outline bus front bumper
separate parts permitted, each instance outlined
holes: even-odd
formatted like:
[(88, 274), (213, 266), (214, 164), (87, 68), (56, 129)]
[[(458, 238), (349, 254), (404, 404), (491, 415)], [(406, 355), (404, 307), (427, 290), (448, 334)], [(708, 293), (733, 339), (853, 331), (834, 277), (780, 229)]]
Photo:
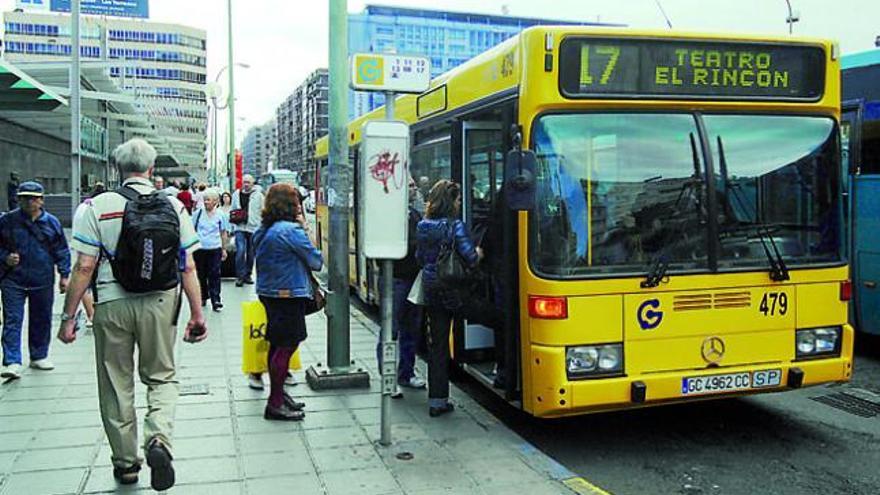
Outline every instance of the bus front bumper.
[[(844, 382), (850, 379), (852, 372), (852, 360), (846, 356), (805, 361), (774, 362), (752, 365), (652, 373), (623, 377), (557, 381), (555, 385), (548, 384), (536, 387), (532, 413), (541, 417), (555, 417), (676, 403), (782, 391), (834, 382)], [(747, 374), (751, 379), (750, 385), (754, 385), (759, 374), (765, 381), (763, 385), (719, 391), (705, 389), (684, 391), (695, 378), (705, 383), (705, 377), (722, 376), (732, 381)], [(779, 372), (778, 378), (768, 385), (766, 381), (768, 375), (775, 377), (774, 372)]]

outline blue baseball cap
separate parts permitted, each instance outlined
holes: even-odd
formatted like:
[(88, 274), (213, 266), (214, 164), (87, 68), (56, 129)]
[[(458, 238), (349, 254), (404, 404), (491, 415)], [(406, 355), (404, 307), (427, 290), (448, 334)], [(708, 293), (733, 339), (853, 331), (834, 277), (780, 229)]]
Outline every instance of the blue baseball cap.
[(44, 187), (39, 183), (35, 181), (27, 181), (20, 184), (17, 191), (17, 196), (22, 196), (43, 197), (44, 193)]

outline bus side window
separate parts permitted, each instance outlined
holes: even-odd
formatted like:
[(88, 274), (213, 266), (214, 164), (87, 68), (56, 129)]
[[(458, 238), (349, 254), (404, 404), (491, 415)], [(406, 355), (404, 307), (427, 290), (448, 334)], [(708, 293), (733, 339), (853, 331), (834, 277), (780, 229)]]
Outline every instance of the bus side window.
[(880, 120), (864, 120), (862, 128), (862, 134), (861, 141), (862, 145), (861, 162), (861, 174), (880, 174)]
[(416, 133), (414, 146), (411, 151), (410, 172), (417, 184), (419, 192), (424, 200), (435, 183), (442, 179), (451, 179), (452, 175), (451, 164), (451, 129), (448, 125), (441, 128), (422, 131)]

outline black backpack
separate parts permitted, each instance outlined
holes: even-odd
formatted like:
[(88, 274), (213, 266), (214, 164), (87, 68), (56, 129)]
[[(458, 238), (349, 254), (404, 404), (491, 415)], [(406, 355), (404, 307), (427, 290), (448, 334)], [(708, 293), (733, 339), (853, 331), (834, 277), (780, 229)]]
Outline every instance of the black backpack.
[(172, 203), (164, 193), (158, 191), (143, 195), (131, 187), (125, 186), (115, 191), (127, 200), (123, 215), (121, 231), (114, 257), (105, 252), (110, 262), (114, 278), (125, 290), (135, 293), (142, 293), (172, 289), (178, 285), (180, 268), (180, 221)]

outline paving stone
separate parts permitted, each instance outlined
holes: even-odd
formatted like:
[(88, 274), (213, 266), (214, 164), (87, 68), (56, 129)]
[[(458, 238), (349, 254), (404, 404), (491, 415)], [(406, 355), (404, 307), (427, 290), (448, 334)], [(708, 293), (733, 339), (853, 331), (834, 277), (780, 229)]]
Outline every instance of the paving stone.
[(88, 447), (69, 447), (64, 448), (37, 450), (30, 450), (23, 453), (12, 466), (12, 472), (44, 471), (48, 470), (52, 471), (62, 469), (70, 468), (87, 467), (91, 465), (94, 453), (94, 448)]
[(290, 451), (247, 455), (244, 459), (244, 468), (246, 477), (250, 479), (271, 476), (314, 473), (314, 468), (306, 450)]
[(208, 457), (227, 457), (236, 455), (236, 450), (234, 440), (232, 436), (218, 436), (214, 437), (178, 438), (173, 441), (173, 450), (175, 459), (186, 459)]
[(20, 454), (17, 452), (0, 452), (0, 475), (9, 472), (12, 465), (16, 458)]
[(3, 487), (2, 495), (23, 495), (27, 494), (54, 495), (62, 495), (75, 494), (87, 473), (87, 469), (57, 469), (50, 472), (38, 472), (16, 473), (9, 476)]
[(46, 415), (25, 415), (23, 416), (18, 416), (11, 419), (0, 421), (0, 433), (25, 432), (31, 431), (46, 424)]
[(342, 403), (347, 407), (352, 409), (367, 408), (381, 408), (381, 394), (354, 394), (352, 395), (344, 395), (339, 398)]
[(93, 446), (104, 437), (104, 433), (102, 429), (98, 427), (82, 427), (63, 430), (43, 430), (38, 432), (35, 436), (34, 442), (30, 445), (32, 449), (49, 449), (61, 447), (86, 446)]
[(481, 487), (493, 487), (499, 485), (524, 485), (530, 483), (539, 483), (545, 480), (544, 476), (538, 474), (518, 458), (500, 458), (497, 459), (473, 460), (464, 465), (464, 471), (474, 478)]
[(0, 434), (0, 452), (11, 452), (21, 450), (28, 446), (33, 437), (33, 432), (16, 432), (14, 433), (6, 433)]
[(120, 485), (113, 476), (111, 465), (105, 466), (97, 466), (92, 468), (88, 476), (89, 476), (83, 493), (87, 494), (98, 493), (109, 493), (120, 494), (133, 493), (150, 489), (150, 476), (148, 468), (142, 469), (139, 475), (139, 483), (132, 485)]
[(304, 420), (301, 424), (303, 429), (335, 428), (336, 427), (357, 427), (357, 424), (353, 418), (351, 412), (347, 410), (338, 410), (334, 411), (320, 411), (314, 412), (308, 411)]
[[(245, 435), (253, 433), (281, 433), (298, 431), (302, 429), (302, 422), (291, 422), (266, 420), (261, 416), (246, 416), (237, 418), (238, 428), (241, 434)], [(307, 415), (306, 421), (309, 419)]]
[[(402, 441), (425, 440), (430, 438), (423, 428), (421, 424), (415, 423), (392, 423), (391, 428), (391, 436), (393, 441)], [(371, 428), (367, 428), (367, 434), (372, 441), (378, 441), (381, 436), (380, 428), (375, 426)]]
[(101, 426), (100, 412), (96, 409), (91, 411), (71, 412), (59, 412), (44, 416), (43, 429), (64, 429), (95, 426)]
[(359, 427), (345, 427), (343, 428), (335, 428), (311, 430), (305, 430), (304, 434), (309, 447), (313, 449), (338, 447), (350, 445), (354, 445), (371, 444), (368, 438)]
[(425, 466), (424, 464), (398, 465), (393, 466), (393, 472), (400, 484), (406, 492), (418, 490), (435, 489), (446, 489), (455, 491), (476, 489), (477, 485), (472, 478), (464, 474), (460, 466), (456, 463), (443, 463), (438, 462)]
[[(392, 438), (392, 445), (388, 447), (378, 446), (376, 448), (378, 454), (388, 466), (394, 469), (396, 465), (405, 466), (420, 464), (451, 463), (456, 460), (449, 451), (433, 440), (398, 441)], [(404, 452), (412, 454), (413, 458), (410, 460), (402, 460), (397, 458), (397, 455)]]
[(54, 405), (52, 409), (53, 412), (92, 412), (99, 411), (99, 402), (97, 396), (89, 396), (91, 397), (71, 398), (58, 400)]
[(59, 397), (62, 390), (61, 386), (51, 387), (40, 387), (20, 388), (13, 385), (7, 385), (0, 389), (1, 392), (5, 387), (13, 387), (6, 390), (2, 397), (3, 403), (21, 401), (26, 401), (50, 399), (55, 399)]
[(366, 495), (384, 495), (390, 493), (399, 492), (400, 487), (390, 473), (382, 467), (377, 469), (369, 469), (349, 471), (338, 471), (321, 473), (320, 477), (324, 482), (328, 495), (347, 495), (351, 494)]
[(372, 445), (359, 445), (355, 446), (348, 446), (330, 449), (318, 449), (312, 451), (315, 464), (319, 472), (325, 472), (356, 469), (375, 468), (379, 468), (383, 467), (382, 460)]
[(272, 433), (252, 434), (242, 435), (240, 440), (242, 454), (246, 456), (257, 453), (278, 452), (305, 452), (306, 447), (299, 432), (287, 432), (283, 433)]
[[(300, 475), (254, 479), (250, 479), (245, 482), (249, 494), (287, 493), (309, 495), (321, 495), (325, 493), (320, 481), (317, 475), (313, 473)], [(353, 494), (356, 492), (349, 492)]]
[(230, 418), (216, 418), (212, 419), (175, 420), (175, 438), (187, 438), (209, 436), (232, 435), (232, 423)]
[(51, 399), (47, 400), (35, 400), (8, 402), (4, 401), (0, 404), (0, 416), (4, 417), (1, 421), (14, 421), (14, 416), (32, 414), (42, 414), (55, 408), (56, 399)]
[(225, 418), (230, 416), (230, 408), (228, 403), (221, 403), (198, 404), (180, 404), (176, 409), (176, 421), (195, 419), (201, 420), (206, 419)]
[(185, 459), (174, 462), (177, 481), (178, 485), (211, 483), (231, 481), (236, 481), (241, 480), (238, 471), (238, 465), (234, 457), (216, 457), (214, 458), (190, 459)]

